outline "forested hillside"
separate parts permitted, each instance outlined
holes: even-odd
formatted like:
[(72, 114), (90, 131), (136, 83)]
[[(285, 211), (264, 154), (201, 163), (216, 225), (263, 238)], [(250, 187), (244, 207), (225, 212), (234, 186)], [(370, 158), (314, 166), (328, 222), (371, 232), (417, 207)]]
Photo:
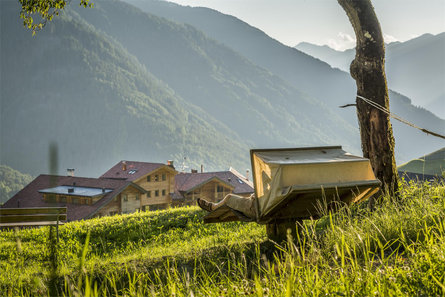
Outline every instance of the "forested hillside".
[(24, 29), (18, 17), (17, 1), (1, 1), (1, 88), (2, 92), (1, 125), (1, 160), (14, 168), (34, 174), (47, 172), (48, 148), (51, 142), (57, 143), (59, 150), (59, 171), (69, 167), (77, 168), (76, 174), (94, 176), (102, 173), (118, 160), (163, 161), (179, 158), (184, 155), (197, 164), (202, 162), (209, 168), (218, 168), (224, 164), (247, 168), (248, 148), (239, 138), (224, 125), (210, 117), (200, 109), (186, 102), (164, 83), (151, 74), (119, 44), (72, 14), (68, 14), (47, 25), (36, 37), (32, 38), (30, 32)]
[(130, 5), (119, 1), (105, 1), (97, 0), (95, 4), (96, 9), (88, 10), (79, 8), (75, 10), (88, 22), (113, 37), (126, 47), (130, 53), (136, 56), (151, 72), (164, 81), (186, 100), (200, 107), (214, 117), (226, 124), (245, 140), (257, 146), (274, 146), (311, 145), (342, 143), (350, 147), (358, 145), (354, 138), (354, 128), (332, 111), (324, 103), (299, 91), (279, 77), (255, 65), (230, 48), (208, 37), (189, 25), (180, 25), (141, 11)]
[[(181, 26), (157, 17), (148, 15), (129, 5), (116, 1), (95, 2), (95, 9), (81, 10), (82, 16), (72, 10), (67, 10), (62, 17), (50, 24), (34, 38), (20, 25), (16, 1), (3, 1), (2, 6), (2, 113), (2, 160), (15, 167), (35, 174), (47, 171), (48, 148), (50, 142), (57, 142), (59, 149), (59, 171), (74, 166), (78, 175), (97, 176), (118, 160), (164, 161), (168, 159), (181, 160), (186, 156), (193, 167), (203, 163), (206, 169), (223, 169), (231, 166), (243, 170), (248, 167), (248, 148), (255, 146), (286, 146), (331, 144), (340, 143), (352, 149), (357, 147), (353, 128), (319, 102), (288, 85), (279, 78), (254, 65), (238, 54), (205, 36), (191, 26)], [(320, 110), (326, 115), (317, 119), (314, 113)]]
[[(208, 36), (235, 50), (254, 63), (270, 71), (301, 91), (318, 99), (330, 107), (334, 113), (340, 116), (356, 127), (356, 114), (355, 109), (339, 109), (338, 106), (353, 102), (356, 90), (355, 84), (350, 75), (337, 69), (333, 69), (326, 63), (301, 52), (294, 48), (290, 48), (271, 38), (261, 31), (240, 20), (235, 17), (223, 14), (211, 9), (199, 7), (186, 7), (164, 1), (150, 0), (125, 0), (148, 12), (168, 18), (177, 22), (190, 24), (201, 30)], [(418, 156), (443, 147), (443, 140), (424, 134), (393, 120), (394, 133), (396, 141), (396, 160), (400, 163), (405, 162)], [(445, 121), (422, 108), (412, 104), (408, 98), (390, 90), (390, 102), (392, 112), (409, 120), (419, 126), (441, 133), (445, 133)], [(414, 81), (418, 76), (418, 72), (415, 67), (408, 66), (403, 72), (403, 78), (412, 77), (411, 88), (416, 88), (417, 85), (424, 86), (419, 82)], [(440, 51), (442, 44), (423, 54), (422, 58), (428, 60), (431, 55)], [(439, 69), (444, 64), (439, 62), (435, 65), (434, 69)], [(388, 73), (391, 77), (392, 71), (401, 71), (395, 67)], [(417, 51), (417, 58), (421, 55), (421, 51)], [(315, 25), (316, 19), (313, 24), (305, 24), (308, 26)], [(395, 53), (394, 60), (398, 59)], [(433, 84), (437, 80), (431, 80)], [(399, 74), (398, 78), (403, 79)]]
[(0, 165), (0, 205), (1, 205), (23, 188), (25, 186), (32, 181), (33, 177), (28, 174), (24, 174), (5, 165)]
[[(196, 28), (188, 24), (180, 24), (143, 11), (126, 3), (115, 0), (103, 1), (97, 0), (93, 9), (78, 8), (74, 4), (34, 37), (21, 26), (17, 1), (10, 0), (1, 2), (1, 136), (0, 157), (3, 163), (24, 172), (35, 174), (48, 172), (48, 150), (50, 143), (58, 144), (59, 174), (67, 168), (76, 168), (76, 175), (98, 176), (119, 160), (164, 162), (168, 159), (182, 162), (185, 156), (189, 166), (194, 167), (204, 164), (205, 170), (221, 170), (232, 166), (242, 171), (249, 166), (248, 148), (340, 144), (353, 153), (361, 153), (355, 109), (339, 109), (338, 105), (353, 102), (355, 87), (348, 74), (331, 68), (325, 63), (283, 45), (237, 19), (207, 9), (191, 10), (192, 14), (184, 14)], [(406, 161), (424, 153), (425, 147), (431, 151), (444, 145), (439, 141), (395, 122), (397, 161)], [(391, 99), (394, 112), (428, 128), (444, 127), (445, 122), (426, 111), (413, 106), (408, 98), (392, 93)]]

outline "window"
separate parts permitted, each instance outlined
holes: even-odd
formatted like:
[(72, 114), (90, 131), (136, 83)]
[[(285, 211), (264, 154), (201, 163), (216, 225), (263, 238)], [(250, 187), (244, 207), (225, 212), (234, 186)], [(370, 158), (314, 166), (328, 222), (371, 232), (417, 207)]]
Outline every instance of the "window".
[(79, 198), (72, 198), (72, 203), (77, 204), (79, 204), (80, 200), (79, 202)]
[(151, 191), (147, 191), (147, 198), (151, 198)]
[(159, 195), (159, 190), (155, 190), (155, 197), (158, 197)]
[(147, 182), (151, 182), (151, 177), (149, 174), (147, 177)]
[(162, 181), (166, 181), (166, 174), (162, 174)]
[(128, 196), (126, 195), (122, 195), (123, 202), (124, 201), (128, 201)]
[(44, 195), (46, 196), (46, 200), (49, 202), (56, 202), (56, 196), (54, 194), (50, 194), (48, 195)]
[(67, 199), (66, 200), (66, 196), (60, 196), (59, 201), (59, 202), (66, 203)]
[(155, 182), (159, 181), (159, 176), (157, 175), (154, 176), (154, 180)]
[(143, 207), (142, 205), (142, 211), (148, 211), (149, 210), (149, 206), (148, 205), (144, 205)]
[(162, 191), (162, 196), (165, 196), (166, 194), (166, 190), (164, 188)]
[(224, 187), (223, 186), (219, 186), (218, 184), (217, 188), (217, 192), (219, 193), (224, 191)]
[(140, 200), (140, 195), (138, 194), (136, 194), (135, 198), (137, 199), (135, 200)]
[(165, 209), (169, 206), (166, 204), (159, 204), (155, 205), (151, 205), (150, 207), (150, 210), (158, 210)]
[(136, 170), (131, 170), (127, 173), (131, 175), (132, 175), (136, 173)]

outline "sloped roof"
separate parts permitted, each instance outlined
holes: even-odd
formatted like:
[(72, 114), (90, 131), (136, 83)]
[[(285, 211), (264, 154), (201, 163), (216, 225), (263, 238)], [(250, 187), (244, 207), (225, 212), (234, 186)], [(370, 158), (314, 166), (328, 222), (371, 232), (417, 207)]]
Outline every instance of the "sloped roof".
[[(129, 181), (114, 179), (104, 179), (66, 176), (44, 175), (40, 175), (26, 186), (3, 205), (3, 208), (28, 207), (67, 206), (67, 220), (70, 221), (84, 219), (89, 217), (109, 202), (117, 195), (130, 185), (144, 192), (144, 190)], [(103, 188), (112, 190), (105, 193), (104, 197), (92, 205), (85, 205), (66, 203), (48, 203), (43, 200), (43, 195), (38, 191), (40, 190), (60, 186), (66, 186), (73, 185), (74, 181), (78, 187)]]
[(65, 185), (61, 186), (56, 187), (39, 190), (40, 193), (47, 193), (63, 195), (81, 196), (86, 197), (92, 197), (101, 196), (109, 192), (110, 192), (114, 191), (111, 189), (91, 187), (82, 187), (75, 185)]
[[(116, 179), (120, 179), (130, 181), (134, 181), (155, 170), (161, 168), (159, 167), (165, 166), (169, 168), (174, 169), (174, 168), (162, 163), (153, 163), (132, 161), (120, 161), (110, 169), (101, 176), (100, 178)], [(125, 162), (126, 166), (126, 170), (123, 170), (123, 162)]]
[(180, 192), (187, 192), (195, 188), (200, 185), (204, 184), (216, 178), (229, 185), (233, 187), (233, 193), (238, 194), (253, 193), (253, 189), (252, 185), (246, 178), (242, 176), (234, 170), (227, 171), (214, 172), (196, 173), (180, 173), (175, 176), (176, 190)]

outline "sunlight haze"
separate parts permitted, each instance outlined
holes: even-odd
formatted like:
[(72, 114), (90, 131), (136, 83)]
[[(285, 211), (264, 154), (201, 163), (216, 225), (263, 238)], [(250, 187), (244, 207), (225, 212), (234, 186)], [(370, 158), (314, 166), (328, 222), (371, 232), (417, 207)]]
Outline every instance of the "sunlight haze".
[[(170, 1), (183, 5), (208, 7), (236, 17), (262, 30), (272, 37), (289, 46), (294, 46), (303, 41), (321, 45), (328, 45), (337, 50), (344, 50), (355, 45), (353, 30), (343, 10), (335, 0), (318, 0), (314, 1), (292, 0), (279, 0), (275, 1), (263, 0), (176, 0)], [(426, 33), (438, 34), (445, 31), (445, 1), (441, 0), (418, 1), (412, 0), (375, 0), (372, 1), (381, 24), (386, 42), (405, 41)]]

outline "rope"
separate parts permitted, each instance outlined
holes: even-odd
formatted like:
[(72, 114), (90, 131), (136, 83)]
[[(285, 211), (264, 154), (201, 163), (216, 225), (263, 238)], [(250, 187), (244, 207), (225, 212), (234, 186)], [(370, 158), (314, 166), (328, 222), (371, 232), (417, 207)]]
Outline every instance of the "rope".
[(395, 114), (390, 112), (389, 110), (375, 102), (364, 97), (359, 95), (356, 95), (357, 98), (361, 99), (366, 103), (381, 111), (385, 113), (391, 117), (405, 124), (421, 131), (427, 134), (429, 134), (440, 138), (445, 139), (445, 136), (431, 131), (427, 129), (423, 128), (420, 127), (410, 122)]

